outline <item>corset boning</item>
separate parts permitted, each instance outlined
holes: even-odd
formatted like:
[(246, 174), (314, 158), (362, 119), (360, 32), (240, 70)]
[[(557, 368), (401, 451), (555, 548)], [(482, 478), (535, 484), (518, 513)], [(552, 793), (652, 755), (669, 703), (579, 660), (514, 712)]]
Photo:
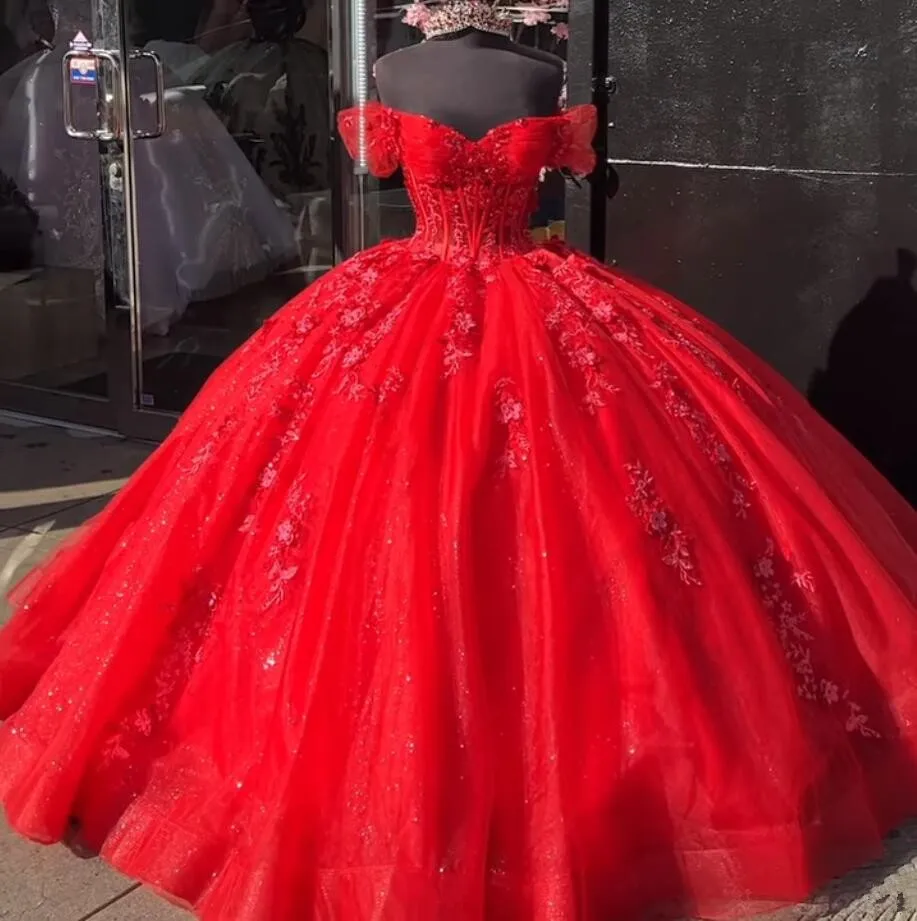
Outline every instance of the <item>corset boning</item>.
[(449, 262), (481, 265), (491, 263), (532, 249), (534, 245), (528, 228), (529, 218), (536, 201), (535, 192), (530, 185), (506, 184), (482, 188), (478, 183), (456, 186), (422, 183), (413, 179), (406, 171), (406, 184), (416, 215), (416, 229), (412, 241), (414, 246)]

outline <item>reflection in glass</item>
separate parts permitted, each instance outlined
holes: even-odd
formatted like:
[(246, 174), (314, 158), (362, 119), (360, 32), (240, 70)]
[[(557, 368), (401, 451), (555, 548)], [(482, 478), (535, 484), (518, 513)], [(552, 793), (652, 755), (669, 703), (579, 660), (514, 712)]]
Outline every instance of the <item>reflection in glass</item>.
[[(0, 380), (100, 397), (106, 396), (103, 356), (105, 321), (101, 295), (101, 199), (99, 155), (97, 144), (69, 138), (64, 131), (62, 59), (78, 29), (89, 32), (90, 0), (67, 0), (65, 7), (26, 0), (6, 0), (0, 25)], [(74, 84), (70, 88), (75, 127), (88, 131), (96, 127), (96, 86)]]
[[(163, 62), (165, 126), (161, 137), (135, 140), (130, 144), (139, 260), (134, 320), (140, 406), (182, 411), (220, 361), (282, 305), (335, 261), (332, 196), (344, 217), (344, 255), (386, 237), (410, 235), (414, 220), (400, 175), (379, 182), (348, 161), (331, 162), (330, 59), (334, 57), (343, 104), (373, 95), (371, 71), (374, 58), (419, 40), (419, 33), (402, 21), (405, 7), (381, 0), (125, 0), (128, 46), (152, 52)], [(63, 125), (61, 61), (77, 31), (92, 39), (92, 0), (4, 0), (0, 37), (0, 378), (95, 397), (107, 396), (102, 259), (103, 228), (99, 145), (67, 136)], [(148, 133), (157, 123), (154, 73), (149, 58), (130, 64), (130, 124)], [(76, 127), (88, 130), (97, 127), (97, 87), (70, 85)], [(563, 217), (563, 182), (555, 176), (543, 185), (541, 226)], [(522, 29), (519, 39), (560, 51), (548, 25)], [(328, 9), (335, 9), (334, 30), (328, 30)], [(117, 292), (123, 304), (130, 300), (127, 290)]]
[[(181, 281), (163, 321), (152, 326), (143, 320), (140, 400), (144, 406), (181, 411), (221, 360), (302, 287), (329, 268), (333, 259), (329, 169), (330, 115), (324, 7), (304, 0), (214, 0), (210, 3), (181, 0), (128, 0), (131, 41), (161, 58), (166, 78), (166, 133), (162, 139), (134, 141), (139, 228), (141, 319), (156, 306), (149, 301), (157, 279), (169, 274)], [(154, 226), (145, 217), (143, 186), (144, 153), (167, 141), (170, 150), (156, 164), (155, 187), (173, 192), (166, 207), (172, 225), (186, 230), (189, 247), (180, 251), (160, 250)], [(135, 68), (132, 83), (140, 99), (148, 98), (153, 82), (143, 68)], [(136, 126), (152, 116), (142, 104), (134, 120)]]

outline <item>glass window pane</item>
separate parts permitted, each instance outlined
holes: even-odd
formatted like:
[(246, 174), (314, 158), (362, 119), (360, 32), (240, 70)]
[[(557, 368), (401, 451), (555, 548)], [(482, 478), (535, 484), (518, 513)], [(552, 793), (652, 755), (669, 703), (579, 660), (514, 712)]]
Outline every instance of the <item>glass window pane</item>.
[(330, 156), (332, 139), (326, 3), (294, 0), (128, 0), (130, 37), (134, 47), (154, 55), (134, 61), (131, 74), (133, 128), (148, 132), (156, 123), (154, 62), (161, 62), (165, 87), (163, 136), (133, 143), (140, 271), (139, 323), (142, 328), (140, 405), (180, 412), (220, 362), (288, 300), (330, 268), (334, 260)]
[(0, 23), (0, 380), (99, 398), (107, 397), (105, 350), (106, 325), (102, 284), (103, 237), (99, 147), (96, 141), (69, 137), (64, 126), (64, 91), (70, 95), (73, 128), (89, 132), (98, 126), (96, 72), (90, 67), (74, 70), (69, 81), (64, 81), (63, 58), (78, 30), (91, 35), (92, 10), (90, 0), (71, 0), (53, 7), (39, 0), (4, 3)]

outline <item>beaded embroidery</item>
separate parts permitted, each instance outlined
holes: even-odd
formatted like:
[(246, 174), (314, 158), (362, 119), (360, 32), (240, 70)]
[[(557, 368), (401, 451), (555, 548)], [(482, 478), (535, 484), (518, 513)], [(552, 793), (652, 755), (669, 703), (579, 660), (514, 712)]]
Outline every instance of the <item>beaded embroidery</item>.
[(498, 421), (505, 426), (507, 431), (505, 447), (500, 459), (501, 468), (505, 471), (518, 469), (526, 463), (529, 457), (530, 443), (525, 427), (525, 410), (514, 383), (510, 378), (504, 378), (496, 383), (496, 408)]
[(797, 571), (787, 580), (781, 578), (774, 540), (768, 539), (763, 553), (755, 562), (753, 570), (764, 605), (775, 620), (780, 641), (787, 659), (797, 676), (799, 697), (812, 702), (820, 701), (830, 706), (840, 705), (846, 708), (845, 729), (868, 738), (880, 738), (881, 734), (869, 724), (869, 719), (860, 705), (851, 699), (848, 691), (842, 690), (837, 683), (818, 674), (815, 668), (813, 647), (814, 637), (805, 629), (808, 618), (807, 604), (791, 601), (789, 585), (793, 586), (802, 595), (814, 592), (814, 583), (810, 573)]
[(675, 521), (671, 512), (664, 504), (655, 487), (654, 478), (647, 468), (639, 461), (624, 465), (630, 480), (631, 491), (627, 499), (628, 506), (643, 523), (647, 533), (661, 542), (663, 547), (663, 562), (674, 569), (682, 582), (688, 585), (700, 585), (696, 563), (691, 552), (689, 539)]

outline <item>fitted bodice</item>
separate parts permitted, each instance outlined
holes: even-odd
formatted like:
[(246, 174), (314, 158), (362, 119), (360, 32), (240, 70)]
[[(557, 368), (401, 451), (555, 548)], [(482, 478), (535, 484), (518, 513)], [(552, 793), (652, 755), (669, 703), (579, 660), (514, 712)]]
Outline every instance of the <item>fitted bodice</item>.
[(378, 176), (389, 176), (401, 165), (418, 224), (411, 244), (449, 261), (477, 263), (504, 258), (532, 247), (527, 221), (536, 203), (537, 184), (543, 168), (568, 168), (583, 175), (593, 169), (595, 157), (591, 144), (595, 129), (595, 107), (579, 106), (553, 116), (523, 118), (497, 126), (480, 139), (469, 139), (453, 128), (422, 115), (396, 111), (377, 102), (342, 111), (338, 120), (342, 138), (356, 161)]

